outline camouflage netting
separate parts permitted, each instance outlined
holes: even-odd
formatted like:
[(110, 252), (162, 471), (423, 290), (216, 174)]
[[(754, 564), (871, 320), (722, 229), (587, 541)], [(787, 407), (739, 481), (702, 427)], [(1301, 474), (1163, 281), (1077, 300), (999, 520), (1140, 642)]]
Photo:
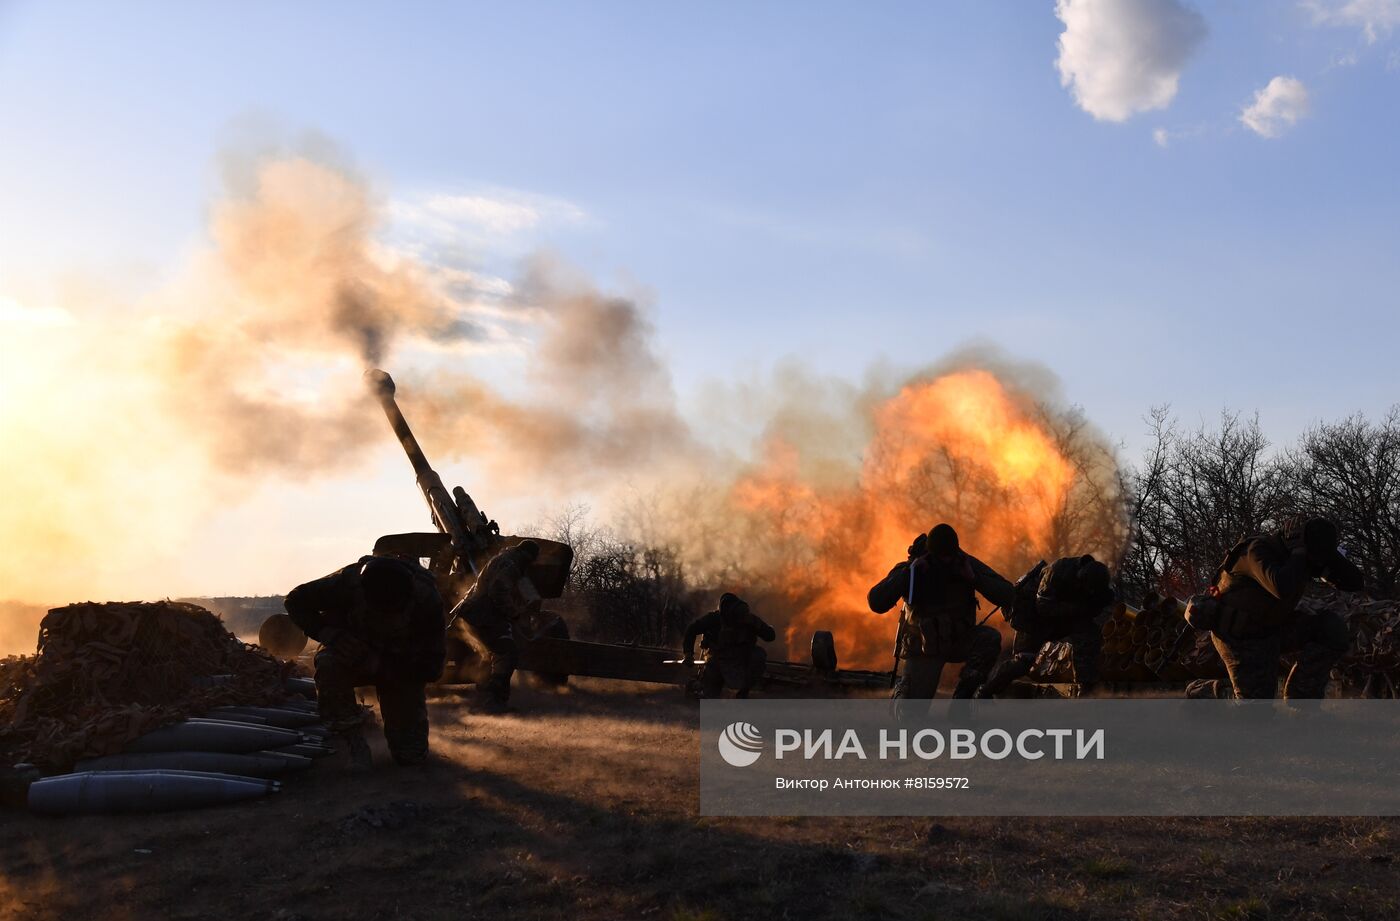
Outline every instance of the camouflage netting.
[[(1226, 673), (1208, 633), (1198, 632), (1184, 625), (1181, 602), (1169, 598), (1154, 600), (1140, 611), (1120, 610), (1103, 625), (1104, 647), (1101, 662), (1102, 677), (1109, 681), (1152, 681), (1179, 682), (1197, 678), (1224, 678)], [(1352, 638), (1351, 649), (1334, 671), (1340, 693), (1356, 696), (1395, 697), (1400, 686), (1400, 600), (1372, 600), (1363, 595), (1322, 588), (1308, 593), (1298, 605), (1302, 611), (1333, 611), (1346, 621)], [(1064, 682), (1073, 681), (1069, 647), (1057, 642), (1041, 652), (1031, 676), (1045, 681)], [(1280, 672), (1285, 675), (1293, 661), (1286, 655), (1280, 662)]]
[(0, 764), (28, 761), (50, 769), (66, 769), (79, 758), (118, 752), (133, 739), (156, 728), (218, 706), (267, 704), (285, 698), (284, 682), (295, 668), (237, 640), (214, 614), (196, 605), (168, 601), (151, 603), (83, 603), (53, 610), (41, 621), (37, 655), (0, 659)]
[(1333, 674), (1347, 691), (1367, 697), (1400, 697), (1400, 600), (1371, 600), (1362, 595), (1328, 590), (1306, 596), (1301, 606), (1316, 609), (1331, 609), (1343, 616), (1351, 633), (1351, 648), (1335, 669)]

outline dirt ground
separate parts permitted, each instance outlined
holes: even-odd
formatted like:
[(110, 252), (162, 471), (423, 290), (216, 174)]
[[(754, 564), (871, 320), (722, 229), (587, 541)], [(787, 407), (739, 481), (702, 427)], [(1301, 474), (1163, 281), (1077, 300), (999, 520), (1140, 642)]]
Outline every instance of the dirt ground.
[(201, 918), (277, 919), (418, 918), (744, 919), (897, 918), (1090, 918), (1313, 919), (1400, 917), (1400, 819), (713, 819), (698, 816), (697, 708), (674, 691), (581, 680), (565, 694), (522, 688), (510, 715), (482, 716), (451, 694), (433, 699), (435, 761), (421, 770), (396, 769), (378, 746), (376, 769), (367, 776), (350, 774), (336, 757), (287, 782), (283, 794), (246, 805), (162, 816), (52, 819), (0, 812), (0, 919)]

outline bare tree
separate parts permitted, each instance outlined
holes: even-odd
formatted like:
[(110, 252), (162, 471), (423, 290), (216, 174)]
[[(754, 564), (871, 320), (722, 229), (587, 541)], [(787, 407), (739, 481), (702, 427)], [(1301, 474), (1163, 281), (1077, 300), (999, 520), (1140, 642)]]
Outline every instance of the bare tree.
[(1051, 531), (1046, 551), (1049, 558), (1093, 552), (1112, 566), (1116, 564), (1126, 538), (1126, 526), (1123, 509), (1125, 493), (1122, 487), (1121, 469), (1116, 454), (1107, 441), (1094, 432), (1081, 409), (1076, 407), (1053, 418), (1044, 414), (1044, 422), (1053, 435), (1058, 451), (1074, 469), (1074, 478), (1051, 516)]
[(1164, 509), (1163, 487), (1177, 436), (1175, 422), (1167, 405), (1154, 406), (1145, 420), (1151, 440), (1140, 467), (1126, 467), (1119, 470), (1120, 495), (1125, 497), (1127, 520), (1124, 542), (1117, 558), (1116, 573), (1120, 588), (1130, 599), (1139, 600), (1151, 592), (1160, 590), (1159, 575), (1167, 568), (1162, 537), (1167, 532)]
[(1135, 509), (1133, 545), (1125, 556), (1126, 584), (1139, 596), (1149, 591), (1184, 596), (1204, 588), (1227, 551), (1241, 538), (1266, 531), (1276, 525), (1288, 507), (1285, 467), (1271, 452), (1256, 416), (1243, 421), (1238, 413), (1222, 413), (1218, 429), (1180, 433), (1163, 408), (1149, 416), (1155, 439), (1143, 468), (1128, 475)]
[(571, 631), (577, 638), (652, 645), (672, 645), (696, 611), (696, 599), (688, 584), (685, 570), (676, 552), (664, 547), (642, 546), (621, 539), (609, 529), (591, 523), (587, 506), (571, 505), (548, 521), (552, 538), (569, 544), (574, 549), (575, 561), (560, 606), (569, 619)]
[(1395, 597), (1400, 576), (1400, 405), (1396, 405), (1375, 425), (1358, 414), (1334, 424), (1319, 424), (1303, 434), (1298, 446), (1286, 454), (1286, 473), (1296, 512), (1327, 515), (1336, 522), (1353, 560), (1362, 570), (1369, 589), (1380, 597)]

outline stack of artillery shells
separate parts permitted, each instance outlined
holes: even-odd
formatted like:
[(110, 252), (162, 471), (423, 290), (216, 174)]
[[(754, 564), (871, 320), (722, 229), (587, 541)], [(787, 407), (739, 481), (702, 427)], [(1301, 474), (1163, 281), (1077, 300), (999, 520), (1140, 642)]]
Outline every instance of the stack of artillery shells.
[(1137, 614), (1137, 621), (1147, 627), (1143, 642), (1144, 662), (1155, 681), (1182, 682), (1198, 678), (1224, 678), (1224, 669), (1207, 634), (1196, 631), (1185, 622), (1183, 615), (1184, 605), (1175, 598), (1152, 598)]
[(206, 716), (187, 719), (144, 734), (127, 744), (123, 753), (81, 760), (73, 772), (40, 779), (29, 786), (27, 799), (31, 812), (52, 815), (144, 813), (200, 808), (250, 799), (281, 791), (281, 776), (311, 767), (312, 758), (332, 753), (322, 740), (316, 715), (291, 700), (279, 707), (221, 707)]
[[(1101, 679), (1113, 682), (1176, 682), (1198, 677), (1223, 677), (1223, 670), (1206, 634), (1198, 636), (1182, 620), (1180, 604), (1173, 599), (1154, 599), (1153, 603), (1140, 609), (1119, 604), (1102, 626), (1102, 646), (1099, 665)], [(1072, 649), (1067, 642), (1052, 643), (1041, 651), (1031, 675), (1039, 680), (1061, 683), (1073, 682)]]
[(1357, 593), (1347, 593), (1328, 588), (1308, 593), (1299, 604), (1302, 612), (1330, 612), (1342, 617), (1352, 638), (1349, 650), (1334, 669), (1333, 676), (1341, 686), (1343, 693), (1366, 697), (1394, 698), (1400, 695), (1400, 600), (1374, 600)]
[[(1178, 683), (1198, 678), (1225, 678), (1226, 672), (1209, 634), (1192, 629), (1183, 619), (1184, 604), (1174, 598), (1151, 598), (1140, 610), (1120, 604), (1104, 624), (1100, 671), (1103, 680), (1127, 682), (1146, 681)], [(1305, 596), (1299, 606), (1300, 614), (1331, 612), (1344, 620), (1351, 635), (1351, 648), (1333, 672), (1342, 693), (1354, 696), (1377, 697), (1400, 697), (1400, 601), (1372, 600), (1362, 595), (1322, 588)], [(1038, 657), (1031, 675), (1038, 680), (1059, 683), (1073, 682), (1072, 651), (1067, 643), (1049, 644)], [(1282, 674), (1291, 666), (1294, 658), (1285, 655), (1279, 665)]]
[(1159, 634), (1141, 612), (1124, 605), (1118, 605), (1103, 626), (1104, 642), (1100, 663), (1100, 675), (1103, 680), (1127, 682), (1156, 680), (1156, 677), (1147, 665), (1149, 636)]

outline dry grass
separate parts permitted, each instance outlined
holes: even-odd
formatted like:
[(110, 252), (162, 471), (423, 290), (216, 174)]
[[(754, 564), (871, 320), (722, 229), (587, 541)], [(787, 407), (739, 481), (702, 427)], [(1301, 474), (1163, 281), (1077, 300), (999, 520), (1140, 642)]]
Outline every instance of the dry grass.
[(383, 766), (366, 778), (345, 774), (333, 763), (291, 782), (280, 798), (241, 807), (165, 816), (59, 820), (0, 816), (0, 918), (227, 918), (257, 919), (509, 917), (699, 921), (757, 918), (1040, 919), (1316, 919), (1400, 916), (1396, 820), (1344, 819), (727, 819), (698, 817), (696, 710), (669, 690), (645, 691), (599, 682), (583, 682), (569, 694), (522, 690), (518, 713), (502, 717), (473, 716), (452, 697), (434, 704), (436, 762), (417, 772)]

